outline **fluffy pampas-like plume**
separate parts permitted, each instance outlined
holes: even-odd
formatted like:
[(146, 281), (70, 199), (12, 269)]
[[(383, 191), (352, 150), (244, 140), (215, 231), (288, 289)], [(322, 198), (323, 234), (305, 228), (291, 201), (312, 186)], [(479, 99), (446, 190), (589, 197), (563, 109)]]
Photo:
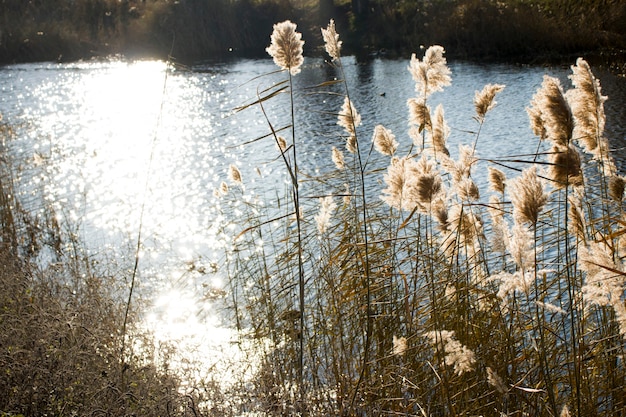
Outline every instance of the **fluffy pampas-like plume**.
[(616, 202), (621, 203), (624, 197), (624, 192), (626, 185), (626, 181), (623, 176), (615, 175), (610, 177), (609, 182), (609, 196)]
[(443, 331), (432, 331), (425, 333), (425, 337), (429, 339), (434, 346), (444, 354), (444, 363), (448, 366), (453, 366), (454, 372), (459, 376), (466, 372), (470, 372), (474, 369), (474, 365), (476, 361), (474, 352), (456, 340), (454, 331), (441, 330)]
[(428, 48), (425, 53), (424, 57), (422, 61), (418, 59), (415, 53), (412, 54), (410, 64), (408, 68), (416, 85), (416, 91), (420, 96), (425, 98), (434, 92), (444, 90), (442, 88), (451, 84), (450, 72), (444, 55), (444, 47), (435, 45)]
[(583, 182), (583, 176), (581, 166), (581, 160), (578, 150), (571, 145), (564, 147), (554, 145), (549, 157), (550, 166), (548, 172), (555, 188), (563, 188), (569, 185), (580, 186)]
[(357, 152), (356, 129), (361, 123), (361, 117), (356, 110), (353, 104), (349, 98), (345, 97), (341, 111), (339, 112), (337, 124), (343, 127), (349, 136), (346, 143), (346, 147), (349, 152), (353, 153)]
[(574, 134), (587, 152), (593, 152), (598, 145), (598, 139), (602, 137), (604, 130), (605, 122), (604, 103), (608, 97), (601, 95), (601, 88), (598, 80), (596, 80), (587, 62), (580, 57), (572, 68), (572, 73), (569, 77), (575, 87), (567, 93), (568, 98), (570, 101), (576, 122)]
[(423, 138), (421, 134), (423, 130), (432, 131), (432, 126), (429, 107), (426, 103), (426, 100), (423, 96), (418, 98), (411, 98), (406, 102), (409, 109), (409, 133), (414, 145), (421, 148), (423, 145)]
[(533, 225), (537, 223), (539, 214), (547, 202), (548, 197), (544, 190), (543, 185), (538, 176), (534, 166), (523, 171), (522, 176), (516, 179), (511, 181), (510, 186), (511, 190), (510, 193), (514, 216), (515, 221), (521, 223), (529, 223)]
[(435, 153), (443, 154), (449, 156), (450, 154), (446, 146), (446, 142), (448, 137), (450, 133), (450, 129), (445, 121), (443, 107), (440, 103), (435, 110), (434, 119), (432, 122), (432, 142)]
[(331, 158), (337, 169), (342, 170), (345, 168), (345, 162), (343, 153), (335, 147), (333, 145), (332, 149), (332, 153)]
[(325, 43), (325, 47), (326, 51), (333, 60), (340, 60), (340, 52), (342, 44), (342, 41), (339, 40), (339, 36), (336, 31), (335, 26), (334, 20), (331, 19), (326, 29), (321, 28), (322, 35)]
[(481, 92), (476, 91), (474, 99), (474, 104), (478, 120), (481, 124), (484, 120), (486, 113), (493, 108), (497, 104), (495, 100), (495, 95), (504, 89), (505, 85), (495, 84), (487, 84)]
[(266, 50), (269, 55), (273, 57), (274, 62), (283, 70), (289, 70), (293, 76), (299, 73), (304, 60), (303, 57), (303, 49), (304, 41), (301, 40), (301, 33), (296, 32), (297, 25), (288, 20), (283, 22), (273, 25), (273, 32), (271, 36), (271, 44)]
[(495, 191), (503, 194), (505, 190), (506, 176), (504, 172), (496, 168), (492, 167), (488, 167), (489, 177), (490, 188)]
[(393, 344), (393, 350), (392, 352), (394, 355), (401, 356), (405, 354), (407, 347), (407, 341), (405, 337), (398, 337), (394, 335), (392, 340)]
[(393, 156), (397, 148), (398, 144), (392, 132), (388, 129), (381, 125), (377, 125), (374, 130), (373, 137), (374, 146), (377, 151), (384, 155)]
[(320, 209), (318, 214), (314, 216), (316, 223), (319, 234), (324, 234), (328, 228), (333, 213), (337, 206), (332, 196), (327, 196), (320, 199)]
[(241, 173), (237, 167), (235, 165), (231, 164), (229, 167), (229, 171), (228, 176), (230, 180), (237, 184), (241, 184), (242, 182), (242, 178)]
[(533, 132), (542, 139), (546, 138), (554, 144), (558, 146), (564, 147), (568, 146), (572, 136), (574, 126), (572, 111), (568, 102), (563, 92), (560, 81), (556, 78), (545, 75), (541, 86), (531, 100), (531, 107), (527, 109), (530, 119)]

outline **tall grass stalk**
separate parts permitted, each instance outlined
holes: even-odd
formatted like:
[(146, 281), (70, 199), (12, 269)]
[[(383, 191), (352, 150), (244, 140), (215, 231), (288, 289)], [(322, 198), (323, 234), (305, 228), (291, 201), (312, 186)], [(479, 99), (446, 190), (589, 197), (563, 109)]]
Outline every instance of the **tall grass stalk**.
[[(309, 138), (297, 138), (295, 107), (304, 108), (306, 95), (294, 95), (293, 64), (273, 57), (290, 78), (262, 91), (252, 105), (260, 105), (289, 176), (289, 197), (261, 190), (277, 202), (271, 209), (248, 207), (236, 223), (245, 222), (233, 253), (232, 284), (242, 331), (248, 328), (262, 355), (262, 367), (254, 379), (259, 410), (271, 414), (350, 415), (587, 415), (618, 415), (625, 411), (623, 399), (626, 371), (622, 359), (626, 329), (624, 248), (623, 178), (616, 171), (604, 132), (603, 95), (586, 62), (580, 58), (572, 68), (573, 88), (566, 91), (557, 79), (546, 77), (528, 107), (530, 127), (537, 137), (537, 152), (526, 155), (504, 155), (491, 160), (480, 159), (483, 127), (503, 85), (489, 84), (473, 97), (478, 127), (457, 150), (448, 150), (448, 136), (468, 134), (466, 129), (449, 129), (442, 105), (430, 109), (431, 94), (444, 94), (452, 78), (441, 46), (426, 48), (423, 58), (412, 55), (407, 72), (415, 82), (416, 96), (407, 101), (409, 129), (403, 136), (376, 121), (368, 153), (361, 132), (361, 118), (351, 99), (341, 60), (341, 43), (332, 21), (321, 33), (337, 77), (306, 90), (315, 94), (328, 94), (328, 103), (340, 111), (319, 110), (336, 118), (342, 132), (323, 132), (339, 139), (328, 148), (328, 167), (316, 175), (304, 171), (301, 153)], [(292, 141), (283, 139), (267, 115), (266, 108), (286, 91), (290, 91), (286, 112)], [(478, 187), (482, 176), (489, 178), (491, 191)]]

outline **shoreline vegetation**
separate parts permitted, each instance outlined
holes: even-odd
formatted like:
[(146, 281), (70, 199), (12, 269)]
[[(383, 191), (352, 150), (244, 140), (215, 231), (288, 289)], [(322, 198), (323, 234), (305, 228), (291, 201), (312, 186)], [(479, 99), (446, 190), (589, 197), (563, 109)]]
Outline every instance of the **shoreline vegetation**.
[[(223, 226), (234, 234), (220, 270), (228, 277), (226, 301), (240, 339), (234, 343), (247, 355), (236, 368), (255, 371), (223, 391), (217, 374), (195, 382), (173, 366), (176, 347), (156, 345), (139, 326), (140, 301), (132, 298), (131, 266), (87, 258), (73, 225), (59, 224), (51, 205), (31, 215), (22, 208), (13, 188), (12, 162), (2, 148), (0, 188), (0, 416), (340, 416), (617, 416), (626, 413), (626, 308), (623, 297), (626, 286), (626, 214), (624, 210), (625, 176), (617, 172), (604, 131), (606, 98), (586, 59), (572, 61), (568, 86), (547, 74), (526, 109), (538, 149), (532, 155), (500, 155), (497, 159), (481, 160), (481, 130), (506, 85), (488, 84), (474, 95), (475, 116), (463, 130), (448, 127), (443, 106), (431, 107), (431, 96), (444, 93), (452, 81), (443, 46), (433, 45), (411, 55), (406, 75), (415, 81), (415, 96), (407, 100), (407, 132), (391, 132), (380, 119), (373, 132), (363, 132), (362, 118), (352, 101), (342, 65), (343, 44), (333, 20), (318, 33), (334, 77), (302, 94), (294, 94), (293, 78), (299, 76), (305, 37), (290, 20), (275, 24), (268, 49), (284, 80), (276, 82), (257, 76), (259, 96), (237, 111), (274, 106), (291, 117), (285, 127), (265, 116), (268, 143), (284, 170), (275, 170), (277, 189), (268, 192), (270, 201), (248, 201), (243, 198), (243, 187), (253, 187), (233, 164), (214, 196), (238, 204)], [(326, 134), (337, 138), (336, 145), (327, 150), (329, 169), (321, 174), (303, 172), (298, 164), (303, 139), (295, 114), (305, 108), (308, 93), (329, 95), (319, 113), (329, 116)], [(0, 146), (10, 146), (14, 129), (2, 122)], [(448, 149), (449, 136), (462, 135), (458, 149)], [(489, 189), (478, 188), (477, 177), (488, 178)]]
[(215, 0), (211, 1), (199, 0), (6, 0), (0, 3), (0, 64), (40, 61), (70, 61), (118, 55), (134, 58), (150, 58), (169, 59), (187, 65), (206, 60), (259, 56), (264, 49), (269, 35), (267, 28), (275, 22), (290, 19), (298, 24), (307, 40), (303, 51), (308, 55), (322, 55), (324, 46), (319, 31), (332, 17), (344, 38), (344, 53), (364, 58), (375, 56), (404, 57), (423, 46), (445, 45), (448, 58), (482, 61), (501, 61), (536, 64), (569, 62), (583, 54), (594, 65), (603, 65), (623, 74), (626, 60), (626, 4), (618, 0), (502, 0), (411, 0), (398, 2), (385, 0)]

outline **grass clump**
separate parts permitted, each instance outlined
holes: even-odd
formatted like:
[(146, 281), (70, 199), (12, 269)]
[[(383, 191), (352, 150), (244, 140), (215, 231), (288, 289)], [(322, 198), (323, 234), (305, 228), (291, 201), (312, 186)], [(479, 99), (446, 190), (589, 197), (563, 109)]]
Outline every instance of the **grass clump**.
[[(527, 109), (531, 127), (537, 138), (537, 152), (527, 155), (506, 155), (490, 160), (480, 159), (480, 131), (504, 86), (490, 83), (474, 97), (476, 127), (465, 140), (458, 150), (447, 149), (451, 132), (442, 106), (430, 108), (431, 95), (444, 93), (451, 80), (443, 47), (431, 46), (421, 58), (413, 54), (408, 69), (415, 82), (415, 97), (408, 100), (408, 130), (403, 137), (378, 124), (372, 134), (361, 130), (361, 121), (342, 71), (339, 37), (332, 22), (322, 33), (334, 75), (330, 81), (306, 89), (306, 94), (327, 94), (329, 109), (317, 109), (339, 125), (330, 135), (338, 139), (328, 150), (328, 166), (315, 175), (305, 172), (298, 151), (309, 138), (298, 137), (298, 111), (306, 96), (293, 89), (297, 73), (288, 62), (301, 62), (291, 40), (300, 41), (293, 25), (291, 35), (267, 50), (276, 58), (276, 49), (290, 58), (280, 65), (286, 79), (263, 87), (252, 105), (265, 109), (285, 93), (290, 96), (285, 124), (265, 116), (281, 162), (290, 190), (258, 208), (251, 202), (236, 223), (246, 222), (229, 253), (232, 303), (238, 327), (255, 341), (253, 351), (261, 356), (260, 367), (253, 380), (257, 410), (268, 414), (353, 415), (622, 415), (624, 411), (626, 313), (625, 304), (623, 177), (617, 172), (603, 131), (605, 120), (600, 84), (583, 58), (572, 65), (572, 88), (565, 91), (560, 81), (547, 75)], [(490, 187), (479, 185), (481, 177)], [(232, 193), (222, 198), (240, 198)]]
[[(10, 126), (2, 123), (0, 130), (2, 149), (0, 164), (0, 413), (4, 416), (121, 416), (132, 415), (153, 416), (176, 415), (181, 416), (196, 415), (203, 408), (197, 391), (185, 392), (179, 375), (169, 367), (173, 349), (164, 345), (156, 347), (151, 335), (139, 326), (138, 304), (134, 304), (127, 316), (125, 297), (127, 289), (123, 271), (112, 271), (117, 266), (112, 263), (104, 265), (86, 255), (79, 240), (56, 221), (54, 210), (49, 206), (33, 214), (21, 206), (12, 181), (17, 168), (12, 165), (10, 154), (4, 147), (9, 146), (14, 133)], [(127, 317), (129, 322), (124, 335), (122, 328)]]

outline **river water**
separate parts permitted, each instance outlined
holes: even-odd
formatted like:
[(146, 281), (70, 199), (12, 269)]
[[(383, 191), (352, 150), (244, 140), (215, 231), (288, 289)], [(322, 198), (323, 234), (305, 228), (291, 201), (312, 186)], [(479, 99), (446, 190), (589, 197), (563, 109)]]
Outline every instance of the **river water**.
[[(287, 183), (272, 139), (253, 140), (268, 133), (268, 124), (258, 106), (237, 113), (234, 108), (254, 101), (257, 94), (281, 79), (270, 59), (207, 64), (187, 69), (173, 68), (159, 61), (126, 62), (118, 60), (62, 64), (46, 63), (12, 65), (0, 68), (0, 110), (5, 122), (17, 126), (18, 135), (6, 144), (18, 168), (15, 178), (23, 205), (40, 216), (50, 204), (61, 221), (86, 244), (87, 255), (110, 260), (128, 283), (138, 237), (142, 236), (138, 277), (140, 288), (148, 289), (154, 302), (146, 320), (158, 330), (162, 338), (173, 340), (208, 332), (216, 350), (232, 337), (230, 327), (214, 310), (213, 294), (219, 294), (225, 284), (217, 266), (223, 261), (223, 248), (243, 226), (227, 223), (227, 214), (239, 210), (238, 204), (272, 194), (271, 188)], [(454, 156), (459, 144), (473, 144), (477, 127), (474, 117), (473, 96), (488, 82), (507, 86), (496, 98), (498, 104), (488, 115), (479, 137), (478, 154), (485, 159), (536, 152), (537, 146), (525, 110), (546, 73), (559, 78), (569, 89), (569, 67), (538, 67), (451, 62), (452, 85), (430, 99), (431, 108), (442, 102), (451, 131), (448, 146)], [(350, 95), (363, 120), (359, 136), (369, 143), (375, 125), (382, 124), (393, 131), (402, 147), (409, 149), (406, 100), (416, 94), (406, 60), (373, 60), (364, 64), (347, 57), (343, 62)], [(330, 146), (343, 147), (335, 117), (343, 101), (340, 96), (316, 93), (315, 86), (339, 75), (320, 59), (308, 59), (294, 82), (301, 171), (315, 175), (331, 169)], [(607, 134), (622, 174), (626, 167), (626, 79), (596, 70), (606, 96)], [(227, 178), (228, 165), (235, 164), (242, 172), (245, 188), (240, 202), (220, 200), (214, 193)], [(276, 128), (286, 125), (290, 119), (285, 96), (267, 105), (268, 118)], [(376, 180), (369, 187), (374, 194), (384, 187)]]

